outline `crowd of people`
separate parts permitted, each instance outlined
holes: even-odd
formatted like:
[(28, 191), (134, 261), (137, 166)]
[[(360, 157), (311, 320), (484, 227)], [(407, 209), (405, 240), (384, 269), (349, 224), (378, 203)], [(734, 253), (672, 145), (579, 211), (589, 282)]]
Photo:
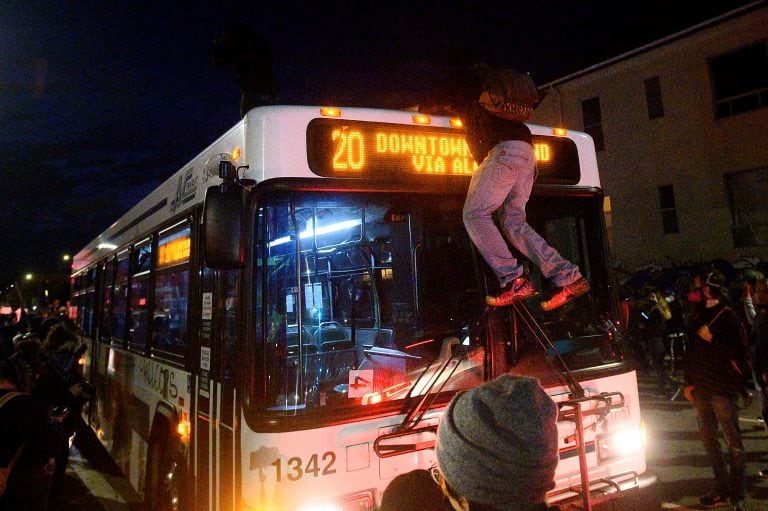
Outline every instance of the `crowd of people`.
[(0, 509), (48, 510), (49, 504), (61, 490), (69, 456), (70, 440), (81, 423), (79, 412), (91, 394), (89, 385), (85, 382), (79, 369), (79, 361), (85, 349), (75, 325), (67, 318), (66, 309), (62, 308), (54, 313), (30, 315), (21, 310), (2, 319), (0, 332)]
[[(663, 389), (679, 388), (692, 403), (698, 419), (700, 437), (714, 476), (712, 490), (699, 498), (702, 508), (727, 505), (734, 511), (743, 511), (746, 492), (745, 455), (739, 424), (739, 407), (751, 386), (761, 398), (763, 417), (768, 417), (768, 281), (759, 271), (729, 280), (720, 272), (704, 266), (685, 283), (683, 289), (660, 289), (645, 285), (625, 313), (635, 316), (632, 334), (641, 347), (640, 362), (654, 368)], [(384, 493), (381, 511), (522, 511), (547, 510), (545, 493), (554, 486), (554, 473), (557, 462), (556, 408), (537, 381), (526, 377), (503, 374), (500, 378), (455, 396), (439, 425), (436, 449), (438, 464), (429, 471), (419, 470), (396, 477)], [(680, 366), (676, 369), (664, 365), (673, 343), (679, 345)], [(506, 474), (504, 478), (489, 478), (486, 474)], [(724, 439), (726, 448), (723, 454), (720, 436)], [(768, 478), (767, 468), (760, 475)]]
[[(725, 271), (712, 265), (705, 265), (697, 270), (679, 274), (674, 281), (662, 278), (663, 272), (658, 272), (657, 279), (644, 279), (643, 285), (629, 291), (624, 302), (626, 323), (639, 365), (652, 369), (657, 377), (659, 392), (672, 399), (681, 393), (693, 404), (703, 445), (714, 476), (713, 489), (699, 499), (702, 506), (714, 506), (729, 503), (734, 510), (743, 510), (745, 493), (745, 451), (739, 424), (739, 409), (747, 406), (756, 394), (760, 399), (763, 424), (768, 417), (768, 331), (766, 317), (768, 306), (768, 282), (761, 270), (752, 268), (745, 271)], [(768, 467), (759, 474), (768, 478)], [(720, 439), (720, 435), (725, 441), (725, 454)]]

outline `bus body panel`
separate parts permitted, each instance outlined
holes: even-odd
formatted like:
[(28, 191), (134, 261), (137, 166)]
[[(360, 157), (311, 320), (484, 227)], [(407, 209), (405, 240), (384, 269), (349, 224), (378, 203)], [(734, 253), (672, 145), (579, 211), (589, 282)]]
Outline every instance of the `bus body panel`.
[[(121, 246), (171, 217), (188, 210), (203, 201), (206, 187), (221, 183), (218, 174), (218, 163), (221, 154), (230, 155), (239, 147), (243, 155), (233, 163), (238, 167), (248, 167), (240, 170), (240, 177), (260, 182), (267, 179), (283, 177), (321, 177), (310, 170), (305, 153), (297, 148), (306, 146), (306, 126), (314, 119), (322, 118), (319, 107), (301, 106), (267, 106), (253, 109), (232, 128), (179, 170), (75, 255), (72, 265), (73, 273), (81, 270), (105, 255), (114, 246)], [(576, 187), (600, 187), (596, 158), (591, 137), (583, 132), (568, 131), (566, 136), (576, 144), (582, 173)], [(354, 108), (343, 108), (340, 119), (359, 120), (397, 124), (414, 125), (415, 112)], [(432, 116), (429, 125), (444, 128), (451, 128), (450, 117)], [(535, 125), (528, 125), (533, 135), (553, 135), (552, 128)]]

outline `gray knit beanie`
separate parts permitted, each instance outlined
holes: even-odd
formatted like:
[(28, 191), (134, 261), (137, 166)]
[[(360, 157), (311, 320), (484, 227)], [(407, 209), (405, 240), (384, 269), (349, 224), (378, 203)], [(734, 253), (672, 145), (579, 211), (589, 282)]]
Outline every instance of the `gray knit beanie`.
[(459, 394), (452, 400), (439, 425), (436, 452), (439, 466), (447, 482), (463, 496), (472, 501), (492, 506), (503, 511), (519, 511), (544, 502), (546, 492), (554, 487), (554, 473), (558, 461), (557, 406), (534, 378), (505, 374), (494, 380)]

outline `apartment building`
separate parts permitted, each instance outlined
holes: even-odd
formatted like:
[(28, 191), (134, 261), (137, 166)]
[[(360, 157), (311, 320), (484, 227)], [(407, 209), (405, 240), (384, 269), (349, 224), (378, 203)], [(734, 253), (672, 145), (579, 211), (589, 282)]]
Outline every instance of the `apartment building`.
[(546, 95), (534, 114), (533, 122), (586, 131), (595, 141), (606, 199), (614, 257), (632, 268), (650, 263), (697, 262), (720, 258), (735, 261), (743, 257), (757, 257), (768, 261), (768, 1), (759, 1), (539, 87)]

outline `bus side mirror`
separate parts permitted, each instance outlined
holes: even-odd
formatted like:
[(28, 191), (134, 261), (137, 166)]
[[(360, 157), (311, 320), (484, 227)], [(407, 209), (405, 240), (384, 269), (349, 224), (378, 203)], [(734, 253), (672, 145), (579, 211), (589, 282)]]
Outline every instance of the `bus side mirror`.
[(245, 241), (244, 233), (245, 188), (236, 182), (225, 182), (220, 185), (209, 187), (206, 191), (203, 212), (203, 234), (204, 258), (206, 266), (215, 269), (233, 269), (242, 268), (245, 263)]

